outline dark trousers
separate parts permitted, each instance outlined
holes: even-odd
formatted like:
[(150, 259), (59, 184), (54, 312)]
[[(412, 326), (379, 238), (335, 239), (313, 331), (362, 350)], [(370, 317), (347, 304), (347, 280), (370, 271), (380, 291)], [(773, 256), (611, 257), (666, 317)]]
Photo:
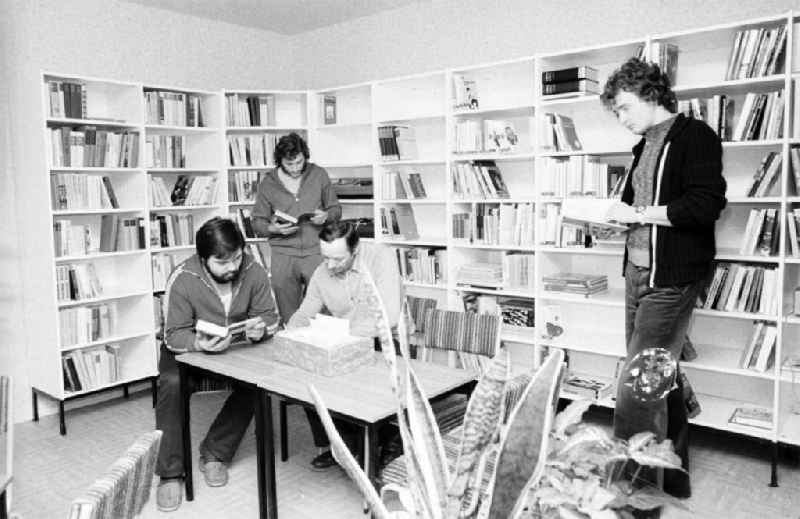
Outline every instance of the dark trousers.
[[(159, 386), (156, 410), (156, 428), (163, 431), (155, 473), (165, 478), (183, 476), (183, 450), (180, 405), (180, 391), (178, 365), (173, 353), (162, 346), (159, 364)], [(255, 392), (249, 389), (234, 387), (200, 445), (201, 457), (227, 462), (231, 461), (254, 414)], [(196, 389), (195, 381), (190, 379), (190, 389), (193, 393)]]
[(272, 247), (270, 268), (271, 282), (280, 316), (283, 322), (286, 324), (301, 304), (308, 283), (313, 273), (323, 260), (320, 254), (314, 254), (306, 256), (292, 256), (281, 253), (279, 249)]
[[(644, 349), (658, 347), (667, 349), (679, 360), (695, 302), (703, 281), (676, 286), (649, 287), (650, 270), (627, 263), (625, 271), (626, 289), (626, 303), (625, 322), (626, 326), (627, 362)], [(627, 439), (639, 432), (650, 431), (656, 434), (658, 441), (668, 438), (672, 440), (677, 454), (681, 457), (683, 468), (688, 471), (688, 419), (680, 376), (675, 387), (665, 399), (652, 403), (641, 402), (633, 398), (630, 391), (623, 391), (625, 383), (631, 380), (630, 374), (624, 369), (618, 381), (617, 398), (614, 417), (614, 432), (617, 437)], [(681, 495), (689, 492), (688, 474), (667, 470), (664, 474), (664, 489)], [(642, 470), (639, 475), (656, 483), (657, 471)]]

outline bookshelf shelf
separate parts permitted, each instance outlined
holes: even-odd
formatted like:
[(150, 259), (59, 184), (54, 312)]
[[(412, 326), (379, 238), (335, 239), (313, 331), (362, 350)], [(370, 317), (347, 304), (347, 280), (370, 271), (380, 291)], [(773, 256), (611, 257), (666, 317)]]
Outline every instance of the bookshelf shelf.
[(116, 174), (129, 173), (138, 173), (144, 170), (140, 168), (117, 168), (95, 167), (50, 167), (49, 170), (51, 173), (64, 172), (85, 172), (90, 173), (94, 172), (99, 173), (112, 173)]
[(526, 203), (530, 203), (534, 201), (534, 197), (526, 198), (519, 197), (505, 198), (463, 198), (453, 197), (450, 201), (454, 204), (505, 204)]
[(122, 379), (109, 384), (104, 384), (93, 387), (87, 390), (79, 391), (65, 392), (64, 399), (71, 399), (96, 393), (109, 389), (118, 388), (141, 380), (145, 378), (151, 378), (146, 376), (144, 377), (134, 377)]
[(340, 199), (339, 202), (343, 205), (371, 205), (379, 202), (372, 198), (364, 198), (362, 199)]
[(55, 263), (77, 262), (84, 261), (92, 261), (97, 259), (112, 258), (140, 255), (146, 253), (146, 249), (133, 249), (135, 250), (130, 250), (111, 252), (99, 252), (83, 255), (58, 256), (53, 259)]
[(595, 247), (591, 248), (569, 247), (561, 247), (545, 246), (539, 245), (537, 247), (537, 251), (545, 253), (562, 254), (575, 254), (586, 255), (609, 256), (622, 256), (624, 253), (624, 247)]
[(413, 240), (393, 239), (392, 238), (382, 237), (380, 241), (383, 243), (401, 246), (428, 247), (446, 247), (446, 239), (426, 239), (422, 238)]
[(46, 124), (49, 126), (59, 126), (63, 125), (70, 126), (94, 126), (107, 128), (136, 129), (140, 127), (138, 123), (120, 120), (88, 119), (60, 118), (51, 118), (46, 118)]
[(534, 291), (527, 291), (519, 289), (505, 288), (489, 288), (460, 284), (456, 283), (452, 289), (464, 292), (468, 292), (481, 294), (503, 296), (523, 298), (534, 298)]
[(775, 139), (771, 140), (761, 140), (739, 141), (724, 141), (722, 144), (723, 148), (738, 148), (761, 147), (778, 147), (783, 145), (784, 140), (780, 139)]
[(145, 208), (120, 208), (116, 209), (112, 208), (103, 208), (99, 209), (81, 209), (59, 210), (53, 210), (53, 216), (87, 215), (117, 214), (121, 214), (143, 212)]
[(403, 284), (408, 287), (422, 288), (426, 289), (447, 290), (447, 285), (442, 284), (438, 284), (424, 283), (412, 281), (403, 281)]
[(181, 126), (165, 125), (155, 125), (151, 124), (144, 127), (146, 132), (156, 134), (188, 135), (192, 134), (196, 134), (200, 135), (217, 133), (219, 130), (218, 128), (208, 127)]
[(780, 263), (780, 256), (742, 255), (734, 250), (719, 248), (715, 257), (716, 260), (756, 263)]
[(249, 200), (245, 201), (231, 201), (228, 203), (229, 207), (249, 207), (254, 205), (255, 204), (255, 200)]
[(146, 295), (150, 295), (150, 291), (132, 291), (134, 292), (111, 294), (105, 295), (98, 297), (72, 301), (65, 301), (57, 303), (59, 308), (67, 308), (87, 305), (104, 302), (124, 299), (138, 297)]
[(444, 111), (437, 111), (435, 112), (425, 112), (405, 114), (400, 116), (387, 119), (378, 120), (376, 125), (387, 125), (409, 123), (417, 121), (444, 119), (446, 115)]
[(491, 106), (487, 108), (483, 108), (472, 110), (458, 110), (452, 112), (452, 116), (457, 118), (478, 117), (488, 115), (494, 117), (515, 117), (523, 115), (528, 115), (532, 116), (535, 108), (533, 104), (523, 104), (525, 105), (507, 106)]
[[(605, 357), (621, 358), (625, 355), (624, 340), (624, 336), (607, 332), (603, 330), (597, 330), (567, 329), (563, 334), (555, 338), (539, 338), (537, 343), (543, 346), (552, 347), (597, 355)], [(587, 341), (587, 337), (591, 337), (591, 341)]]
[(451, 160), (453, 161), (462, 162), (480, 160), (511, 161), (531, 160), (536, 156), (534, 152), (519, 153), (482, 152), (484, 153), (451, 153)]
[(491, 244), (472, 243), (456, 240), (452, 240), (450, 245), (455, 248), (472, 249), (479, 249), (503, 251), (518, 251), (535, 252), (536, 248), (533, 246), (513, 245)]
[(439, 205), (447, 203), (446, 199), (418, 198), (420, 199), (387, 199), (375, 200), (375, 203), (380, 204), (405, 204), (428, 205)]
[(335, 130), (357, 128), (355, 127), (371, 126), (371, 121), (351, 121), (353, 122), (348, 122), (329, 124), (325, 124), (314, 127), (315, 130)]
[[(727, 197), (728, 204), (749, 204), (754, 205), (767, 204), (771, 204), (780, 203), (783, 199), (780, 197)], [(786, 201), (791, 202), (793, 197), (788, 197)], [(798, 197), (798, 201), (800, 201), (800, 197)]]
[(500, 333), (502, 341), (506, 341), (532, 345), (536, 343), (536, 328), (525, 328), (513, 326), (502, 326)]
[(750, 402), (728, 399), (713, 395), (701, 393), (697, 393), (697, 398), (703, 410), (697, 418), (690, 419), (690, 423), (697, 425), (763, 439), (773, 439), (775, 435), (773, 430), (760, 429), (760, 428), (729, 423), (729, 419), (737, 407), (751, 405), (759, 405)]
[(226, 128), (226, 133), (243, 133), (266, 132), (283, 132), (288, 133), (293, 131), (298, 132), (302, 132), (307, 131), (308, 128), (304, 126), (240, 126), (230, 127), (230, 126)]
[(150, 174), (172, 174), (170, 173), (179, 174), (191, 174), (212, 173), (216, 173), (219, 169), (209, 168), (148, 168), (146, 171)]
[(384, 167), (399, 166), (427, 165), (434, 164), (443, 164), (446, 160), (443, 158), (427, 158), (425, 159), (412, 159), (404, 160), (382, 161), (379, 162), (379, 165)]
[(159, 247), (152, 247), (150, 250), (151, 253), (178, 252), (183, 251), (195, 250), (195, 245), (177, 245), (179, 246)]
[(709, 309), (699, 308), (695, 308), (694, 313), (696, 315), (700, 315), (723, 318), (752, 320), (773, 321), (778, 321), (777, 316), (756, 313), (748, 312), (731, 312)]
[(214, 210), (219, 209), (220, 206), (216, 204), (209, 204), (207, 205), (200, 205), (178, 206), (155, 206), (148, 208), (152, 212), (161, 212), (184, 211), (197, 211)]
[(673, 89), (681, 98), (684, 93), (692, 93), (710, 90), (715, 92), (736, 93), (745, 93), (749, 91), (759, 91), (763, 88), (772, 89), (783, 87), (786, 78), (785, 74), (775, 74), (768, 76), (724, 81), (690, 85), (676, 85)]
[(539, 290), (538, 297), (542, 299), (556, 301), (561, 301), (587, 305), (623, 307), (625, 303), (624, 290), (620, 289), (610, 288), (606, 291), (588, 296), (577, 294), (566, 293), (541, 289)]
[(603, 156), (624, 155), (629, 156), (632, 152), (629, 150), (607, 150), (597, 149), (593, 150), (566, 151), (542, 151), (537, 155), (541, 157), (560, 157), (583, 156)]
[(560, 94), (543, 96), (541, 103), (542, 107), (568, 104), (593, 102), (600, 103), (600, 95), (595, 94), (569, 93), (567, 94)]
[(126, 334), (113, 335), (93, 341), (85, 343), (67, 346), (62, 346), (60, 349), (61, 352), (65, 352), (77, 350), (113, 343), (120, 342), (143, 337), (147, 337), (153, 333), (150, 329), (142, 332)]
[(695, 344), (696, 348), (703, 353), (697, 360), (689, 362), (683, 361), (680, 365), (694, 369), (715, 372), (747, 377), (751, 377), (763, 379), (772, 379), (774, 375), (771, 368), (765, 372), (760, 372), (755, 370), (742, 368), (738, 367), (739, 360), (742, 354), (742, 348), (733, 348), (710, 344)]

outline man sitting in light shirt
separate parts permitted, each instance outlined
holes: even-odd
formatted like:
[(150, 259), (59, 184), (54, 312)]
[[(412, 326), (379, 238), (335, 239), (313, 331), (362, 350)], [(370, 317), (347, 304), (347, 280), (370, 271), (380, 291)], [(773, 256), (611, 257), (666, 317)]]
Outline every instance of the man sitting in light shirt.
[[(403, 288), (395, 255), (389, 247), (372, 243), (360, 243), (355, 227), (348, 222), (337, 221), (327, 224), (320, 232), (320, 250), (323, 260), (311, 277), (305, 297), (300, 306), (288, 322), (288, 328), (308, 326), (311, 318), (321, 312), (327, 312), (335, 317), (348, 319), (350, 323), (350, 333), (357, 336), (374, 337), (376, 351), (380, 348), (374, 306), (368, 298), (372, 290), (367, 276), (371, 276), (386, 309), (389, 326), (394, 329), (400, 317), (403, 299)], [(328, 438), (315, 411), (305, 408), (319, 454), (312, 461), (312, 466), (317, 469), (324, 469), (336, 464), (329, 450)], [(337, 423), (337, 427), (341, 429), (343, 424)]]

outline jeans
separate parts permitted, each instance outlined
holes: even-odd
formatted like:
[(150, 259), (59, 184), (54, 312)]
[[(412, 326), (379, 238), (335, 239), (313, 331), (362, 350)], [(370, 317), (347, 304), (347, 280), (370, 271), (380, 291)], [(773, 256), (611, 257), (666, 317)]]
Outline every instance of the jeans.
[[(642, 350), (653, 347), (666, 348), (679, 360), (695, 301), (704, 281), (675, 286), (649, 287), (650, 270), (627, 263), (625, 270), (626, 292), (625, 318), (627, 353), (626, 363)], [(666, 399), (651, 403), (645, 403), (632, 398), (630, 391), (623, 391), (624, 383), (631, 380), (630, 374), (622, 372), (618, 381), (617, 398), (614, 417), (614, 432), (617, 437), (627, 439), (638, 432), (649, 431), (654, 432), (659, 442), (667, 438), (672, 440), (677, 454), (681, 457), (683, 468), (688, 471), (688, 417), (683, 395), (683, 387), (679, 377), (676, 381), (677, 387), (670, 391)], [(664, 475), (664, 490), (677, 495), (685, 495), (690, 492), (688, 474), (668, 469)], [(639, 475), (656, 483), (656, 471), (642, 470)]]
[[(163, 431), (155, 473), (164, 478), (179, 477), (183, 475), (183, 450), (180, 405), (180, 390), (178, 365), (174, 354), (162, 346), (159, 364), (159, 384), (156, 411), (156, 428)], [(227, 463), (231, 461), (254, 414), (255, 392), (249, 389), (235, 386), (199, 447), (202, 458), (209, 460), (219, 460)], [(194, 382), (190, 377), (189, 384), (191, 393), (196, 390)]]

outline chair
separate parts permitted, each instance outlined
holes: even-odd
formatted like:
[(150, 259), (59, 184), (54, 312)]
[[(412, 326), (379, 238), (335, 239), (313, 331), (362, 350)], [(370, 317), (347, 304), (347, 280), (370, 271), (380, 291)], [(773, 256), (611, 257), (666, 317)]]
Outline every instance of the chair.
[(12, 381), (10, 377), (6, 376), (0, 376), (0, 518), (4, 519), (7, 517), (11, 504), (11, 484), (13, 477), (13, 424), (12, 401)]
[(162, 431), (156, 430), (144, 434), (137, 439), (119, 459), (80, 496), (73, 500), (70, 508), (69, 519), (99, 519), (107, 517), (118, 519), (129, 519), (139, 516), (145, 504), (149, 499), (153, 476), (159, 450)]
[[(424, 338), (425, 322), (425, 317), (428, 310), (437, 308), (437, 300), (430, 298), (424, 298), (406, 295), (406, 317), (409, 324), (409, 345), (413, 347), (422, 348), (422, 343)], [(417, 357), (423, 356), (427, 353), (422, 349), (417, 351)]]

